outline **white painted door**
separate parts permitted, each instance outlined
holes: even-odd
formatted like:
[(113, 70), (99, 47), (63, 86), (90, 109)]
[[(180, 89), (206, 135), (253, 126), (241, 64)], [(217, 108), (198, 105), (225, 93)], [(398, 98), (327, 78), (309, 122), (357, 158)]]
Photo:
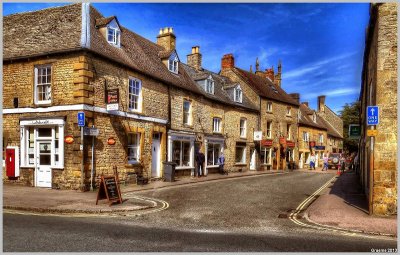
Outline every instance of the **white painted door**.
[(153, 135), (152, 146), (152, 177), (160, 177), (160, 138), (159, 134), (155, 134)]
[(46, 141), (44, 142), (37, 142), (37, 152), (36, 179), (36, 186), (39, 187), (50, 187), (51, 189), (51, 182), (52, 177), (51, 172), (51, 159), (52, 155), (51, 148), (51, 141)]
[(255, 170), (256, 168), (256, 162), (255, 158), (256, 156), (256, 152), (254, 148), (252, 148), (250, 152), (251, 152), (250, 168), (250, 170)]
[(304, 158), (303, 160), (304, 153), (300, 153), (299, 164), (299, 168), (303, 169), (301, 168), (303, 168), (303, 165), (304, 161), (303, 163)]

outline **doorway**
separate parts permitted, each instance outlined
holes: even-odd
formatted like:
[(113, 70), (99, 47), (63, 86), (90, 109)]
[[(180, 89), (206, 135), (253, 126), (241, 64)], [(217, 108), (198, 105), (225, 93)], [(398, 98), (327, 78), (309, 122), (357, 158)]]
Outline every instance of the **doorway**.
[(250, 162), (250, 170), (256, 170), (256, 151), (254, 147), (250, 149), (250, 153), (251, 157)]
[(39, 187), (46, 187), (51, 188), (52, 181), (51, 166), (51, 162), (52, 150), (51, 141), (38, 141), (37, 144), (37, 155), (38, 155), (36, 159), (37, 160), (36, 167), (36, 186)]
[(160, 177), (160, 148), (161, 134), (159, 133), (153, 133), (152, 144), (152, 177), (156, 177), (154, 178)]

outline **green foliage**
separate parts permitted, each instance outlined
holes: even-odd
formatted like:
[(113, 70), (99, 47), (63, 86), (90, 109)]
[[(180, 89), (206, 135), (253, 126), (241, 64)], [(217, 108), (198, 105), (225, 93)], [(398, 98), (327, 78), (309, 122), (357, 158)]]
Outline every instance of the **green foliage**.
[(343, 145), (344, 151), (352, 152), (356, 152), (358, 149), (358, 140), (355, 140), (349, 139), (349, 125), (352, 124), (359, 124), (360, 122), (360, 103), (361, 102), (357, 101), (349, 104), (347, 102), (343, 107), (343, 108), (339, 113), (340, 116), (343, 121), (344, 136), (344, 140)]

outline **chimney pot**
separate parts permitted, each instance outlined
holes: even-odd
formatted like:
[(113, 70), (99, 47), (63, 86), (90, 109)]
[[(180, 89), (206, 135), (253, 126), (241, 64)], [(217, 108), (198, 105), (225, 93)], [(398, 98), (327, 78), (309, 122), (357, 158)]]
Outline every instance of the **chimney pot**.
[(326, 96), (324, 95), (320, 95), (322, 96), (318, 96), (318, 112), (325, 112), (325, 102)]
[(199, 52), (199, 46), (193, 46), (192, 49), (192, 53), (188, 55), (187, 56), (187, 64), (192, 67), (196, 69), (196, 70), (200, 70), (202, 65), (202, 56)]
[(160, 31), (159, 35), (157, 37), (157, 44), (163, 47), (166, 51), (170, 51), (175, 49), (176, 43), (176, 37), (173, 33), (173, 30), (171, 26), (171, 28), (165, 27), (166, 28), (161, 28)]

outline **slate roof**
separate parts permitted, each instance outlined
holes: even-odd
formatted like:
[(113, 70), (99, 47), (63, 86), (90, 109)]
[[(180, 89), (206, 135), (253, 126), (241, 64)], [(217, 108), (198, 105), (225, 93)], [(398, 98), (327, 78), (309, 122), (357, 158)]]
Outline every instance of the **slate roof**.
[(327, 129), (326, 125), (322, 122), (321, 117), (316, 114), (316, 121), (315, 123), (312, 119), (312, 114), (316, 111), (312, 110), (304, 104), (300, 104), (299, 110), (300, 109), (301, 116), (299, 119), (299, 125), (302, 125), (311, 127), (319, 129), (327, 130)]
[(330, 123), (321, 117), (320, 118), (321, 122), (327, 127), (327, 134), (334, 137), (343, 139), (343, 136), (337, 131), (336, 130)]
[(244, 93), (243, 94), (242, 103), (238, 103), (232, 100), (224, 89), (225, 85), (232, 85), (232, 81), (231, 81), (226, 77), (221, 76), (206, 69), (198, 70), (186, 64), (180, 63), (181, 68), (183, 66), (185, 70), (188, 74), (193, 80), (202, 80), (207, 78), (211, 75), (214, 81), (214, 94), (207, 93), (200, 85), (196, 83), (196, 84), (204, 97), (218, 101), (222, 103), (234, 106), (242, 107), (258, 111), (258, 107), (251, 102), (249, 98), (246, 97)]
[(104, 57), (110, 59), (163, 82), (198, 93), (202, 93), (195, 82), (189, 77), (183, 68), (178, 68), (178, 74), (171, 73), (168, 69), (162, 62), (160, 56), (166, 53), (164, 48), (144, 38), (120, 25), (121, 31), (121, 47), (115, 47), (109, 44), (96, 26), (105, 22), (110, 22), (115, 16), (104, 18), (91, 4), (89, 10), (90, 42), (88, 47), (81, 45), (82, 19), (82, 3), (58, 7), (45, 9), (38, 11), (10, 15), (3, 18), (3, 33), (4, 37), (3, 42), (3, 61), (62, 52), (68, 52), (74, 50), (88, 50)]
[(285, 103), (296, 106), (300, 105), (280, 87), (275, 85), (271, 80), (261, 77), (253, 73), (243, 70), (239, 68), (235, 67), (233, 71), (240, 76), (261, 96), (264, 97)]

